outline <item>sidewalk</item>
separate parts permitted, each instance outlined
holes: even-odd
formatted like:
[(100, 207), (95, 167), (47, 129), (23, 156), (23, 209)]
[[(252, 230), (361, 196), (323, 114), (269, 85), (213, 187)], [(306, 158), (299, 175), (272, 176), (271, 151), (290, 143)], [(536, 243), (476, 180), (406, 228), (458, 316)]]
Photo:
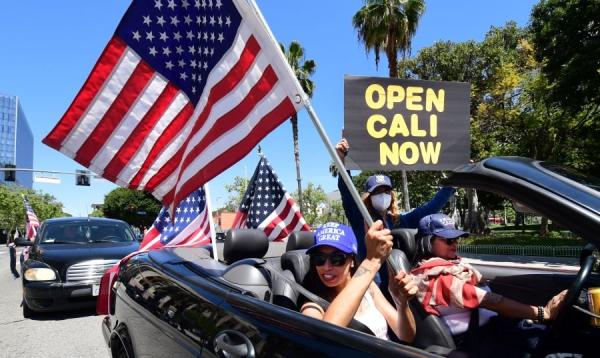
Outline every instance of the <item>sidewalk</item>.
[(552, 257), (530, 256), (502, 255), (472, 254), (460, 255), (467, 259), (467, 261), (474, 264), (483, 265), (498, 266), (532, 268), (537, 269), (556, 271), (573, 272), (577, 272), (579, 269), (579, 258)]

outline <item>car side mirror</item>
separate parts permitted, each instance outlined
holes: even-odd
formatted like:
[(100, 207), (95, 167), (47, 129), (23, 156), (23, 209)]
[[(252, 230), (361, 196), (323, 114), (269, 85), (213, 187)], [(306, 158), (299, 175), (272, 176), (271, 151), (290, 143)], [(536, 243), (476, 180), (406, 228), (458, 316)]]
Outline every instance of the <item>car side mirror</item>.
[(15, 240), (15, 245), (18, 246), (33, 246), (33, 241), (28, 240), (28, 239), (19, 238)]

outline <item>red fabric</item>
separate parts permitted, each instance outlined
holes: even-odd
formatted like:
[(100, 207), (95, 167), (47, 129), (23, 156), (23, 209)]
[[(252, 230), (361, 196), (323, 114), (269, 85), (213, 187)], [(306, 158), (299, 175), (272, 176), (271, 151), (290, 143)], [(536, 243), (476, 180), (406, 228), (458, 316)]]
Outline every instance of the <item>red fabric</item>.
[(99, 315), (107, 315), (110, 313), (111, 303), (111, 293), (113, 284), (116, 277), (118, 273), (121, 262), (114, 265), (103, 274), (100, 284), (100, 290), (99, 295), (96, 302), (96, 313)]
[(471, 309), (478, 308), (486, 292), (476, 286), (481, 278), (481, 274), (468, 264), (463, 262), (459, 259), (455, 260), (446, 260), (439, 258), (433, 258), (423, 262), (416, 268), (411, 271), (416, 282), (419, 288), (418, 298), (427, 312), (433, 314), (440, 315), (436, 307), (441, 306), (447, 307), (452, 305)]

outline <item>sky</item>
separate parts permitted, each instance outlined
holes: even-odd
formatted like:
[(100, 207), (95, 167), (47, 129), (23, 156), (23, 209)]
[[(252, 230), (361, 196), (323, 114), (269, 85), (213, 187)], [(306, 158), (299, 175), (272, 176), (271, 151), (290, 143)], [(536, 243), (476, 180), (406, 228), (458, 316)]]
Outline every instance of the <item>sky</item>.
[[(118, 0), (102, 1), (60, 0), (50, 1), (20, 0), (16, 1), (3, 1), (0, 13), (0, 93), (18, 96), (33, 133), (34, 141), (34, 169), (72, 172), (83, 167), (61, 153), (40, 142), (57, 123), (81, 87), (129, 5), (129, 1)], [(312, 79), (316, 83), (312, 104), (331, 142), (335, 144), (340, 138), (343, 125), (343, 75), (377, 76), (387, 77), (387, 64), (384, 54), (377, 69), (373, 53), (367, 54), (359, 42), (351, 21), (353, 15), (363, 5), (363, 0), (305, 0), (301, 1), (277, 0), (255, 0), (277, 40), (285, 44), (293, 40), (299, 41), (305, 50), (306, 58), (315, 60), (318, 69)], [(419, 49), (430, 46), (437, 41), (453, 41), (482, 40), (491, 26), (502, 26), (511, 19), (521, 26), (527, 26), (532, 6), (538, 1), (528, 0), (428, 0), (413, 43), (412, 54), (417, 54)], [(310, 182), (321, 186), (327, 193), (337, 189), (337, 180), (330, 176), (328, 167), (331, 160), (307, 113), (304, 109), (299, 114), (299, 135), (302, 183), (304, 188)], [(51, 194), (64, 204), (64, 211), (76, 216), (85, 216), (92, 211), (91, 204), (102, 203), (105, 195), (117, 186), (103, 179), (93, 179), (90, 187), (75, 186), (75, 176), (59, 175), (62, 184), (34, 183), (34, 189)], [(293, 192), (297, 188), (293, 149), (291, 124), (287, 121), (262, 140), (261, 147), (288, 191)], [(224, 186), (233, 182), (235, 176), (251, 176), (259, 159), (254, 149), (242, 160), (209, 183), (213, 208), (224, 205), (229, 195)]]

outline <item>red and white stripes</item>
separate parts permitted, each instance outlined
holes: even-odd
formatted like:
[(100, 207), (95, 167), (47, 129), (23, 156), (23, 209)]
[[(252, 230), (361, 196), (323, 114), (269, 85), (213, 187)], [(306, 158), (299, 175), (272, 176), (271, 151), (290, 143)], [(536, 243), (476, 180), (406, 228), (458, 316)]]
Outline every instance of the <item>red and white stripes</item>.
[(243, 20), (232, 46), (210, 73), (199, 101), (195, 106), (185, 94), (153, 69), (117, 37), (111, 40), (83, 87), (61, 120), (43, 141), (105, 178), (126, 187), (148, 191), (168, 206), (174, 206), (194, 190), (238, 161), (266, 135), (298, 110), (299, 105), (290, 100), (302, 93), (294, 80), (287, 78), (289, 70), (281, 62), (283, 58), (260, 31), (248, 22)]

